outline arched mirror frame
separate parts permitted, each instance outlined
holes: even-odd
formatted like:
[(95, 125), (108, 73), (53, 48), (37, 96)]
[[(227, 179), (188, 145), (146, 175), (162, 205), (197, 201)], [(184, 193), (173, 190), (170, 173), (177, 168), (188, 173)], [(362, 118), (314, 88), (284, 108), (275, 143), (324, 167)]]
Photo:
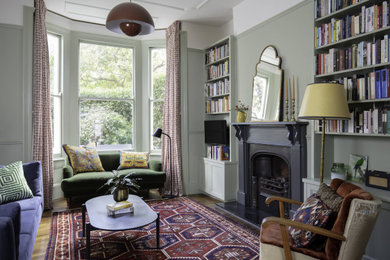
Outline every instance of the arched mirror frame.
[[(250, 121), (255, 122), (277, 122), (283, 120), (283, 102), (282, 98), (283, 98), (282, 92), (283, 90), (282, 86), (284, 78), (283, 71), (281, 68), (281, 64), (282, 60), (279, 56), (275, 46), (271, 45), (267, 45), (262, 51), (258, 62), (255, 67), (255, 73), (253, 78), (252, 87), (252, 93), (250, 117)], [(274, 113), (274, 117), (266, 117), (262, 119), (254, 118), (253, 114), (254, 102), (260, 102), (262, 101), (255, 100), (254, 96), (255, 84), (256, 77), (261, 74), (259, 72), (259, 68), (261, 61), (274, 66), (280, 71), (280, 82), (277, 87), (279, 88), (277, 96), (272, 100), (267, 100), (267, 104), (273, 103), (273, 107), (267, 109), (277, 109), (277, 113)], [(275, 64), (272, 64), (266, 61), (262, 60), (263, 54), (268, 48), (272, 48), (275, 54)], [(263, 97), (268, 99), (270, 97), (266, 96), (268, 97)]]

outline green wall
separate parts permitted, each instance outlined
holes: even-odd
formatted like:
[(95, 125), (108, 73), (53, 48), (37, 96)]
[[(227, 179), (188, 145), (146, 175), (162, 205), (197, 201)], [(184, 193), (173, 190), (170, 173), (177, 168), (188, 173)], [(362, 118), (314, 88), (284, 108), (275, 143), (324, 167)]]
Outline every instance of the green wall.
[[(237, 36), (236, 37), (236, 84), (235, 82), (237, 99), (232, 103), (232, 107), (236, 104), (238, 99), (242, 100), (246, 104), (251, 104), (252, 90), (252, 82), (256, 71), (255, 67), (259, 60), (262, 50), (269, 45), (276, 47), (278, 54), (282, 58), (281, 67), (284, 71), (284, 77), (290, 78), (294, 75), (298, 92), (296, 103), (299, 105), (305, 91), (306, 85), (313, 82), (314, 68), (314, 46), (313, 42), (314, 36), (313, 32), (314, 16), (313, 11), (314, 5), (313, 1), (307, 0), (264, 22)], [(310, 171), (312, 150), (311, 139), (311, 135), (308, 128), (308, 171)], [(299, 111), (298, 107), (295, 111)]]

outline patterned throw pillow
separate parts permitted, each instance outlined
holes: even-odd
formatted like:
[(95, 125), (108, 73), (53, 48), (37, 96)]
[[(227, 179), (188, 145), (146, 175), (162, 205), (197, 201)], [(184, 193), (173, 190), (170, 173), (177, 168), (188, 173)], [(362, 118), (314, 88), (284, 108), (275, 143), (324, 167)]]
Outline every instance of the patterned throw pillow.
[[(296, 212), (293, 217), (293, 221), (308, 224), (319, 227), (325, 227), (333, 212), (320, 198), (317, 194), (313, 194), (306, 199), (304, 203), (300, 206)], [(294, 246), (299, 247), (306, 247), (313, 243), (313, 242), (318, 235), (309, 231), (300, 229), (293, 227), (289, 227), (290, 233), (294, 241)]]
[(321, 183), (319, 188), (317, 192), (317, 194), (324, 203), (336, 213), (339, 212), (340, 208), (344, 198), (339, 195), (334, 191), (327, 185), (325, 183)]
[(68, 156), (69, 162), (75, 174), (82, 172), (103, 172), (104, 170), (96, 149), (95, 150), (96, 146), (91, 143), (83, 147), (74, 146), (65, 144), (63, 146), (64, 150)]
[(10, 164), (4, 167), (0, 168), (0, 204), (18, 200), (25, 199), (33, 197), (33, 194), (25, 178), (22, 164), (21, 160)]
[(135, 152), (121, 151), (120, 160), (120, 165), (117, 170), (121, 169), (136, 168), (148, 168), (148, 152)]

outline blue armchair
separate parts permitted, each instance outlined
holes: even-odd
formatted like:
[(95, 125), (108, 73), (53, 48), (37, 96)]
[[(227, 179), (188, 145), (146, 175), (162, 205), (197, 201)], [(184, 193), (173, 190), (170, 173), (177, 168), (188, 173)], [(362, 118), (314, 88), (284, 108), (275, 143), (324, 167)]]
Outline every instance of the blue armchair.
[(12, 259), (27, 260), (31, 259), (33, 251), (35, 240), (38, 230), (43, 210), (43, 195), (42, 170), (40, 162), (23, 163), (24, 174), (28, 184), (33, 194), (32, 198), (11, 202), (0, 205), (0, 259)]

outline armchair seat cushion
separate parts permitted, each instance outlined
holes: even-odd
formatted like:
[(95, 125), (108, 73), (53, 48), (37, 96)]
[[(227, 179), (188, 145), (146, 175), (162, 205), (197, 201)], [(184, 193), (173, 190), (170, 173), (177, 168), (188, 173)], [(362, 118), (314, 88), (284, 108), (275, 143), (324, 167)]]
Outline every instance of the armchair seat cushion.
[[(262, 243), (269, 244), (280, 247), (280, 250), (283, 251), (283, 242), (282, 235), (281, 233), (279, 224), (270, 224), (269, 226), (261, 228), (260, 238), (260, 242)], [(316, 251), (312, 249), (308, 248), (298, 248), (294, 246), (292, 238), (287, 229), (287, 233), (289, 238), (289, 242), (291, 250), (297, 252), (319, 259), (326, 259), (326, 256), (324, 251)]]

